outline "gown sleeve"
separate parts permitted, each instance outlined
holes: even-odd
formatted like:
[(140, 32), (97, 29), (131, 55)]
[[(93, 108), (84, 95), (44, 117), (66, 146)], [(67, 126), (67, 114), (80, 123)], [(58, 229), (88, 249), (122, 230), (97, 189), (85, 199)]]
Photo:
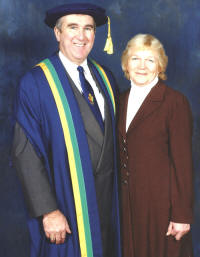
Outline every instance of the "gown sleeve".
[(12, 155), (13, 163), (16, 169), (21, 182), (29, 212), (32, 217), (38, 217), (53, 210), (57, 209), (56, 198), (49, 179), (44, 161), (47, 157), (46, 149), (44, 141), (44, 133), (42, 129), (41, 104), (39, 89), (39, 85), (37, 84), (32, 72), (28, 72), (21, 80), (15, 98), (13, 115), (15, 123), (14, 132), (14, 137), (12, 151)]

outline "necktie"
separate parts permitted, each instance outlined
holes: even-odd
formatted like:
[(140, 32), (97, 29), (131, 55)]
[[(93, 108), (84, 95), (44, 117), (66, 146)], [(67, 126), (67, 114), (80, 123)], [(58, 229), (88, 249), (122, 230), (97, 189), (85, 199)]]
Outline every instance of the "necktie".
[(104, 130), (104, 123), (95, 97), (94, 92), (91, 86), (87, 80), (86, 79), (84, 74), (84, 70), (82, 66), (78, 66), (77, 70), (79, 71), (79, 76), (81, 84), (82, 89), (83, 91), (83, 95), (94, 115), (99, 123), (99, 124), (101, 128), (103, 132)]

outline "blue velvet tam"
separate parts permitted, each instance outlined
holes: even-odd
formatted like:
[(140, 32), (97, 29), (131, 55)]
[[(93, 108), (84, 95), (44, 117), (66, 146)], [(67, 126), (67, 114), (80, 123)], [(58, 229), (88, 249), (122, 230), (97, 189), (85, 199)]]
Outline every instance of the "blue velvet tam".
[(108, 19), (105, 13), (105, 9), (93, 4), (87, 3), (71, 3), (73, 4), (68, 4), (57, 6), (51, 9), (47, 10), (45, 20), (44, 20), (47, 25), (52, 28), (54, 28), (57, 20), (62, 17), (66, 15), (73, 14), (83, 14), (92, 16), (94, 18), (96, 25), (96, 26), (100, 26), (106, 23), (107, 23), (107, 19)]

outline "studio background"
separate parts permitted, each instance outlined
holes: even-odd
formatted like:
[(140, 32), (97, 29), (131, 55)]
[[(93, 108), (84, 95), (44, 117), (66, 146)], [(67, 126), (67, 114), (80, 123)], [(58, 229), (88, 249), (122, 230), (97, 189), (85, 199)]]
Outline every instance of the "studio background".
[[(200, 257), (200, 160), (200, 46), (200, 0), (106, 0), (90, 1), (86, 2), (97, 4), (107, 9), (107, 12), (111, 19), (111, 30), (114, 46), (114, 54), (110, 56), (103, 52), (107, 31), (107, 26), (97, 28), (96, 40), (91, 56), (99, 62), (109, 67), (115, 75), (121, 92), (129, 86), (129, 82), (125, 79), (121, 70), (120, 59), (127, 42), (132, 36), (138, 33), (149, 33), (155, 35), (163, 43), (169, 58), (167, 73), (168, 77), (167, 84), (186, 95), (191, 105), (194, 120), (193, 152), (195, 176), (195, 215), (192, 230), (195, 257)], [(53, 7), (58, 4), (76, 1), (58, 0), (0, 0), (0, 257), (28, 257), (29, 245), (28, 232), (25, 221), (25, 206), (19, 182), (10, 162), (9, 155), (12, 137), (12, 103), (20, 77), (34, 65), (57, 50), (57, 44), (52, 31), (43, 22), (45, 10)]]

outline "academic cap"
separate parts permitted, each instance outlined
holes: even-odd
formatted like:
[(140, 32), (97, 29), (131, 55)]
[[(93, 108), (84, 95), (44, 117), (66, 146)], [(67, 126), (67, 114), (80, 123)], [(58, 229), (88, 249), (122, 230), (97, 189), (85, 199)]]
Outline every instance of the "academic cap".
[(66, 4), (54, 7), (54, 8), (47, 10), (45, 20), (46, 26), (47, 24), (50, 28), (54, 28), (57, 20), (62, 17), (66, 15), (73, 14), (82, 14), (89, 15), (93, 17), (96, 24), (96, 26), (100, 26), (104, 24), (108, 23), (108, 33), (106, 43), (104, 50), (105, 51), (109, 54), (113, 54), (113, 45), (111, 36), (110, 25), (110, 19), (105, 13), (105, 9), (93, 4), (87, 3), (73, 3), (69, 4)]
[(107, 17), (105, 14), (105, 9), (93, 4), (87, 3), (74, 3), (70, 4), (66, 4), (55, 7), (51, 9), (47, 10), (46, 15), (45, 22), (49, 27), (53, 28), (55, 25), (57, 20), (62, 17), (69, 14), (83, 14), (92, 16), (94, 18), (96, 25), (96, 26), (100, 26), (106, 23), (108, 18)]

